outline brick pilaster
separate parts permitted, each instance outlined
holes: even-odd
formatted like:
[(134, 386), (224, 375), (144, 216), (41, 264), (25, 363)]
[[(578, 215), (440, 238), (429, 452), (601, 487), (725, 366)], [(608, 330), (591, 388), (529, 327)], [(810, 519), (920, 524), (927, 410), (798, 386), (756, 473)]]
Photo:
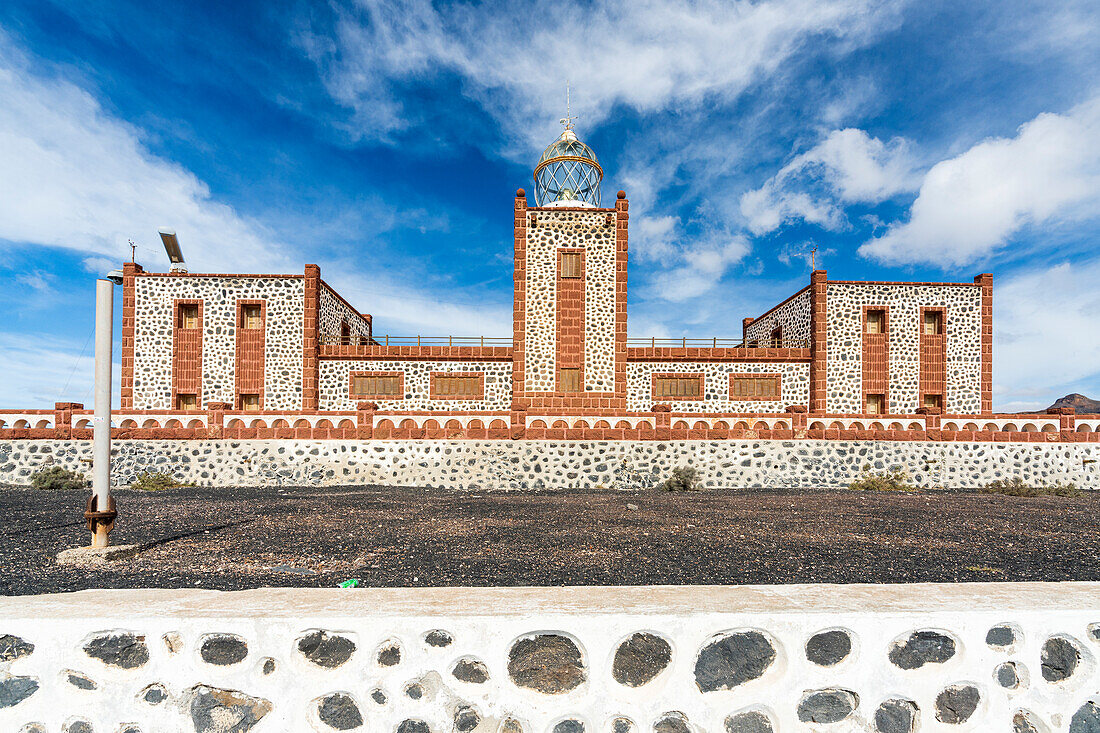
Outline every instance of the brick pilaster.
[(1047, 414), (1059, 416), (1059, 431), (1063, 434), (1062, 438), (1065, 440), (1073, 440), (1073, 437), (1065, 435), (1075, 433), (1076, 429), (1076, 411), (1074, 407), (1063, 407), (1059, 408), (1050, 408), (1046, 410)]
[(811, 320), (809, 386), (809, 412), (817, 414), (827, 413), (827, 372), (826, 368), (827, 348), (827, 270), (814, 270), (811, 275), (810, 288), (810, 298)]
[(306, 264), (304, 270), (304, 308), (303, 331), (303, 365), (302, 410), (317, 410), (319, 399), (319, 318), (320, 267), (314, 264)]
[(517, 189), (514, 205), (514, 285), (513, 308), (513, 362), (512, 395), (526, 391), (525, 371), (526, 263), (527, 222), (527, 202), (524, 189)]
[(230, 404), (223, 402), (211, 401), (206, 404), (208, 431), (208, 437), (213, 438), (220, 438), (223, 434), (225, 419), (225, 411), (232, 408)]
[(370, 401), (361, 401), (356, 404), (356, 417), (357, 435), (358, 439), (370, 440), (374, 437), (373, 434), (374, 414), (377, 409), (377, 404)]
[(61, 402), (56, 402), (54, 408), (54, 427), (56, 439), (67, 439), (71, 438), (72, 432), (72, 414), (73, 410), (83, 409), (83, 404), (79, 403)]
[(133, 409), (133, 390), (135, 362), (135, 323), (136, 309), (135, 276), (143, 272), (143, 268), (137, 263), (130, 262), (123, 265), (122, 327), (121, 346), (121, 373), (120, 408), (125, 409)]
[(652, 411), (654, 416), (655, 430), (655, 440), (671, 440), (671, 406), (667, 404), (653, 404)]
[(992, 414), (992, 394), (993, 326), (993, 274), (985, 273), (975, 277), (973, 281), (981, 286), (981, 405), (980, 410), (982, 414)]
[(519, 400), (513, 400), (510, 412), (510, 435), (511, 439), (518, 440), (526, 438), (526, 404)]
[(617, 194), (616, 205), (616, 287), (615, 346), (614, 362), (615, 366), (615, 385), (614, 389), (616, 397), (625, 399), (626, 395), (628, 272), (628, 246), (629, 204), (625, 191), (619, 190)]
[(792, 430), (806, 430), (808, 422), (807, 417), (807, 407), (802, 405), (788, 405), (785, 411), (791, 415)]

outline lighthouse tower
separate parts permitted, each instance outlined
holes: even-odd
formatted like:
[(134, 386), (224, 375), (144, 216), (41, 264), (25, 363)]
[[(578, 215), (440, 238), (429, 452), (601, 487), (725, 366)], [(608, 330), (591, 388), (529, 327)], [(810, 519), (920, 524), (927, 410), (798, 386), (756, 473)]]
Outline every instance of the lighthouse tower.
[(515, 239), (513, 375), (514, 397), (521, 405), (548, 414), (575, 414), (591, 409), (625, 409), (628, 203), (621, 190), (612, 209), (600, 206), (603, 171), (593, 150), (578, 139), (569, 116), (561, 120), (566, 129), (544, 152), (534, 168), (535, 206), (529, 207), (524, 189), (516, 192), (514, 235)]

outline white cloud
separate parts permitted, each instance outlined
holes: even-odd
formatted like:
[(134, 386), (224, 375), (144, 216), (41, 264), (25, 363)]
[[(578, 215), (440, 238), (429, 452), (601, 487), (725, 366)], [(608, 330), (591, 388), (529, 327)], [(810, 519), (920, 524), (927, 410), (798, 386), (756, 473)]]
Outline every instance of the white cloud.
[(754, 235), (773, 231), (789, 221), (800, 220), (831, 230), (838, 230), (846, 225), (842, 204), (859, 202), (878, 203), (902, 192), (915, 189), (918, 182), (908, 144), (904, 139), (895, 138), (887, 142), (871, 137), (863, 130), (849, 128), (833, 131), (813, 148), (795, 157), (761, 187), (745, 193), (741, 198), (741, 211)]
[(523, 154), (553, 138), (557, 120), (563, 112), (565, 80), (574, 82), (574, 111), (582, 117), (581, 128), (591, 129), (622, 104), (644, 113), (697, 104), (708, 98), (730, 101), (760, 79), (777, 71), (811, 37), (849, 43), (896, 16), (896, 6), (876, 0), (773, 0), (765, 2), (710, 0), (687, 4), (665, 0), (637, 0), (629, 3), (593, 4), (567, 0), (541, 6), (536, 13), (505, 2), (437, 6), (427, 0), (408, 2), (360, 0), (337, 7), (335, 28), (302, 33), (301, 45), (317, 66), (331, 96), (355, 112), (348, 129), (357, 138), (382, 139), (419, 123), (397, 98), (398, 87), (449, 72), (458, 74), (463, 82), (462, 93), (477, 100), (513, 140), (520, 141)]
[(886, 233), (861, 245), (860, 254), (891, 264), (931, 262), (944, 268), (978, 262), (1009, 242), (1015, 233), (1027, 226), (1094, 217), (1100, 202), (1100, 97), (1096, 97), (1065, 114), (1042, 114), (1021, 127), (1015, 137), (986, 140), (955, 157), (936, 164), (927, 172), (907, 221), (891, 226)]
[[(83, 353), (75, 343), (40, 334), (31, 335), (0, 332), (0, 372), (5, 376), (0, 382), (0, 407), (7, 408), (41, 409), (51, 408), (56, 401), (80, 402), (91, 408), (94, 370), (93, 347), (90, 340), (85, 344)], [(115, 363), (112, 373), (114, 384), (114, 404), (118, 406), (120, 391), (120, 364)]]
[(1100, 323), (1096, 315), (1100, 310), (1100, 259), (1077, 263), (1063, 263), (1014, 275), (995, 283), (994, 308), (995, 341), (994, 346), (994, 378), (1000, 409), (1009, 404), (1046, 406), (1071, 389), (1074, 384), (1090, 380), (1095, 383), (1100, 374)]
[(292, 268), (291, 260), (261, 225), (237, 214), (232, 208), (214, 200), (207, 186), (182, 166), (155, 156), (143, 145), (140, 130), (108, 113), (91, 94), (66, 79), (39, 75), (25, 56), (0, 33), (0, 159), (4, 161), (4, 175), (0, 177), (0, 239), (68, 248), (121, 261), (129, 259), (128, 238), (150, 242), (150, 248), (160, 249), (155, 233), (158, 226), (171, 225), (178, 229), (185, 256), (206, 271), (249, 271)]
[(731, 266), (741, 261), (751, 249), (745, 237), (722, 232), (706, 234), (702, 241), (697, 241), (689, 248), (681, 248), (679, 256), (682, 265), (660, 270), (652, 279), (647, 289), (660, 298), (674, 302), (681, 302), (705, 294), (716, 286)]

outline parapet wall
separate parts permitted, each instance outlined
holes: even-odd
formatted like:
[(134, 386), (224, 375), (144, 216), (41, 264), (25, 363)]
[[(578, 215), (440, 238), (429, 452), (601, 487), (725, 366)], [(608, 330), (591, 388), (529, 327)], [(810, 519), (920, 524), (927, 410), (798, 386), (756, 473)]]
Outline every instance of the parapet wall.
[[(823, 488), (847, 486), (867, 465), (876, 471), (902, 467), (919, 487), (976, 488), (995, 480), (1018, 477), (1030, 483), (1073, 482), (1083, 489), (1100, 487), (1100, 444), (806, 440), (578, 441), (556, 440), (132, 440), (113, 442), (113, 480), (124, 486), (146, 469), (167, 471), (184, 481), (210, 486), (369, 484), (474, 489), (652, 488), (664, 481), (675, 467), (694, 466), (704, 488)], [(27, 485), (34, 472), (50, 465), (89, 472), (93, 443), (85, 440), (0, 440), (0, 482)]]
[(319, 590), (267, 589), (230, 593), (190, 590), (98, 591), (0, 599), (0, 725), (6, 731), (245, 732), (364, 730), (404, 733), (712, 733), (1011, 731), (1090, 733), (1100, 729), (1097, 658), (1100, 647), (1100, 583), (1025, 583), (885, 586), (822, 586), (487, 588)]

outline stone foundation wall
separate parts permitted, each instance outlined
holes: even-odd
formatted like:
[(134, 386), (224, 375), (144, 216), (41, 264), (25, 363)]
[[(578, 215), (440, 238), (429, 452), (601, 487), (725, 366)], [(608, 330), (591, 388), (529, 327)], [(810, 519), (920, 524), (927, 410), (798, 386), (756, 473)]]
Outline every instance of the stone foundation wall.
[[(908, 471), (917, 486), (944, 488), (976, 488), (996, 479), (1018, 477), (1034, 483), (1071, 482), (1088, 489), (1100, 486), (1100, 444), (920, 442), (811, 440), (634, 441), (388, 440), (120, 440), (113, 442), (113, 479), (127, 485), (140, 472), (151, 469), (169, 471), (182, 480), (211, 486), (371, 484), (479, 489), (649, 488), (658, 485), (678, 466), (694, 466), (704, 488), (822, 488), (846, 486), (867, 465), (878, 471), (899, 467)], [(17, 440), (0, 442), (0, 482), (25, 486), (34, 472), (52, 464), (84, 472), (90, 471), (91, 441)]]
[(0, 730), (11, 731), (175, 732), (378, 731), (405, 733), (726, 733), (993, 731), (1094, 733), (1099, 727), (1100, 583), (1027, 583), (887, 586), (819, 586), (370, 589), (268, 589), (231, 593), (189, 590), (98, 591), (0, 599)]

